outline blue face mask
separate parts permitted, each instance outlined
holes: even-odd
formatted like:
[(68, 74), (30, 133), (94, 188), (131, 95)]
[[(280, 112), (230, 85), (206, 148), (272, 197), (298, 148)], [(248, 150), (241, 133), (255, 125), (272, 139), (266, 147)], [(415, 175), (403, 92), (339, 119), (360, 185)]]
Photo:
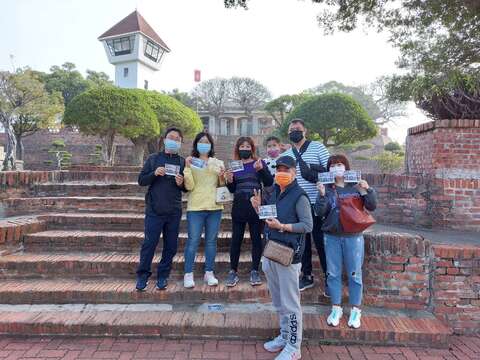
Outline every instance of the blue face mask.
[(207, 143), (197, 143), (197, 149), (199, 153), (204, 155), (209, 153), (211, 149), (211, 144)]
[(179, 142), (166, 138), (164, 141), (165, 150), (166, 150), (171, 153), (177, 153), (180, 149), (181, 145), (180, 142)]

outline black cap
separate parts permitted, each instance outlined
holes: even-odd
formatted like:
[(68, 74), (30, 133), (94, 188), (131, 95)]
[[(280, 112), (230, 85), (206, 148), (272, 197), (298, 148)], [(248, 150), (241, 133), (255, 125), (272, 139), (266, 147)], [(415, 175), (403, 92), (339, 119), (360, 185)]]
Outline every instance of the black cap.
[(296, 168), (296, 160), (289, 156), (281, 156), (276, 162), (276, 167), (283, 166), (287, 167), (288, 168)]

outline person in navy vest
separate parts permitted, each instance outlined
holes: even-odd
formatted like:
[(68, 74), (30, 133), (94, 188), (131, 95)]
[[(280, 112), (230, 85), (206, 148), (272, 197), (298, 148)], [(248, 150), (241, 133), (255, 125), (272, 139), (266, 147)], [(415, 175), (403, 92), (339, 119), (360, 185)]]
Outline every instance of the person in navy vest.
[[(267, 283), (273, 304), (279, 317), (280, 327), (280, 335), (264, 344), (264, 348), (270, 352), (282, 351), (275, 359), (282, 360), (301, 359), (302, 323), (302, 311), (300, 301), (299, 276), (301, 271), (301, 261), (305, 246), (305, 235), (313, 229), (313, 221), (310, 202), (307, 194), (298, 184), (296, 178), (296, 160), (289, 156), (282, 156), (276, 162), (275, 189), (267, 201), (268, 205), (276, 205), (277, 213), (277, 218), (267, 219), (265, 232), (267, 241), (274, 241), (292, 248), (294, 252), (292, 263), (286, 266), (262, 256), (262, 269), (266, 275)], [(252, 205), (258, 213), (262, 201), (261, 194), (255, 191), (255, 196), (251, 198)]]
[(146, 203), (145, 210), (145, 237), (140, 252), (140, 260), (137, 270), (137, 277), (136, 290), (143, 291), (147, 286), (148, 279), (151, 275), (151, 266), (155, 251), (162, 233), (164, 242), (163, 246), (162, 257), (157, 269), (157, 289), (164, 290), (167, 286), (173, 259), (177, 251), (177, 242), (182, 212), (182, 191), (186, 192), (183, 175), (186, 160), (178, 154), (183, 140), (182, 130), (175, 128), (170, 128), (164, 133), (163, 150), (148, 157), (139, 176), (138, 180), (139, 186), (149, 186), (145, 199)]

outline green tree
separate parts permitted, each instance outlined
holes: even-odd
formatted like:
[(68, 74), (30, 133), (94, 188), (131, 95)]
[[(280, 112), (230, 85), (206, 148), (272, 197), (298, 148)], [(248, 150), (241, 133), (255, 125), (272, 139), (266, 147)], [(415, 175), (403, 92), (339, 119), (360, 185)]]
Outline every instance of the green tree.
[(310, 90), (313, 94), (336, 93), (343, 93), (351, 96), (360, 103), (377, 125), (383, 125), (392, 121), (395, 119), (405, 115), (405, 110), (406, 106), (404, 102), (390, 100), (387, 96), (387, 81), (384, 77), (378, 79), (373, 83), (366, 87), (348, 86), (335, 81), (331, 81), (320, 85)]
[(16, 158), (23, 159), (24, 152), (22, 139), (26, 136), (30, 135), (41, 129), (55, 125), (55, 120), (60, 116), (63, 111), (63, 105), (60, 95), (57, 93), (50, 94), (45, 90), (44, 85), (38, 78), (38, 74), (28, 69), (19, 69), (16, 73), (0, 72), (0, 121), (5, 129), (7, 138), (6, 154), (4, 164), (4, 169), (15, 169), (15, 162)]
[(315, 96), (296, 107), (289, 115), (282, 128), (284, 135), (287, 131), (288, 127), (288, 121), (294, 118), (300, 118), (304, 120), (311, 138), (317, 139), (321, 139), (325, 146), (336, 146), (347, 143), (353, 143), (366, 140), (377, 135), (377, 128), (365, 109), (349, 95), (334, 93)]
[(87, 74), (86, 79), (89, 84), (89, 86), (104, 86), (113, 85), (113, 82), (105, 72), (99, 72), (92, 70), (88, 70), (87, 68)]
[(277, 126), (281, 126), (284, 122), (289, 113), (294, 110), (296, 106), (297, 106), (311, 97), (312, 95), (308, 93), (304, 92), (299, 94), (289, 95), (283, 95), (270, 101), (266, 104), (264, 109), (270, 114), (276, 123)]
[(397, 152), (402, 151), (402, 148), (400, 144), (397, 143), (399, 142), (389, 142), (384, 146), (384, 150), (386, 151), (393, 152)]
[(92, 88), (77, 96), (67, 105), (64, 118), (65, 125), (77, 126), (83, 134), (99, 136), (102, 140), (104, 163), (108, 166), (114, 165), (114, 143), (116, 135), (121, 135), (133, 141), (147, 134), (158, 135), (159, 127), (155, 113), (150, 106), (144, 93), (135, 89), (123, 89), (111, 86), (101, 86)]
[[(58, 139), (53, 141), (49, 150), (47, 152), (55, 157), (56, 169), (60, 170), (71, 165), (72, 154), (66, 150), (66, 146), (63, 139)], [(48, 160), (44, 163), (49, 164), (53, 164), (53, 160)]]
[(192, 109), (192, 110), (196, 110), (196, 105), (197, 105), (194, 97), (192, 97), (189, 93), (185, 92), (182, 92), (178, 89), (176, 88), (171, 91), (167, 92), (166, 95), (168, 95), (172, 97), (180, 102), (184, 105)]
[(64, 100), (64, 104), (68, 105), (71, 100), (76, 96), (82, 93), (88, 89), (91, 83), (88, 82), (76, 68), (73, 63), (66, 62), (61, 66), (52, 66), (50, 69), (50, 73), (44, 74), (43, 79), (46, 89), (51, 93), (59, 91), (62, 95)]
[(374, 157), (380, 169), (385, 173), (391, 173), (399, 170), (403, 168), (404, 162), (404, 156), (389, 151), (385, 151), (380, 154)]

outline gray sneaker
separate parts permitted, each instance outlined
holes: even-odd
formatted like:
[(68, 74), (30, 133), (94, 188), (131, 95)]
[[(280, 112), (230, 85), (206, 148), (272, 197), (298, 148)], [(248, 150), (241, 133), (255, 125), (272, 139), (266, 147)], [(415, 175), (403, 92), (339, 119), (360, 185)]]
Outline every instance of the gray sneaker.
[(255, 270), (252, 270), (250, 276), (250, 284), (253, 286), (260, 285), (262, 284), (262, 280), (261, 280), (259, 272)]
[(226, 282), (226, 286), (229, 287), (234, 287), (239, 282), (239, 278), (237, 274), (234, 270), (230, 270), (230, 271), (228, 274), (228, 276)]

